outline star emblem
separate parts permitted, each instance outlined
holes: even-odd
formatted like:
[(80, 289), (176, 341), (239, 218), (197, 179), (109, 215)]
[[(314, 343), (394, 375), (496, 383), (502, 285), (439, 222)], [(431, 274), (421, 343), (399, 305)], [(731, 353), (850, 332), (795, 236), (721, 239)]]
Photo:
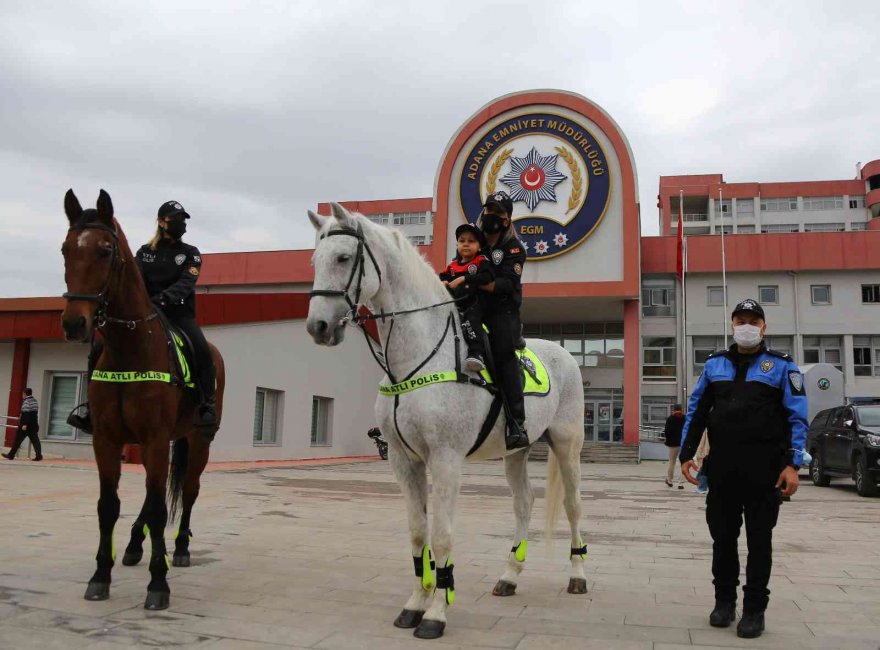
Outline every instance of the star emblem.
[(543, 240), (539, 240), (534, 244), (534, 249), (537, 254), (542, 255), (548, 252), (549, 246), (547, 242)]
[(525, 157), (519, 158), (514, 156), (510, 158), (510, 171), (499, 180), (510, 188), (510, 197), (514, 202), (521, 201), (525, 202), (531, 213), (541, 200), (556, 202), (555, 186), (569, 177), (556, 170), (558, 154), (542, 157), (534, 145)]
[(567, 245), (568, 241), (568, 236), (564, 233), (557, 233), (554, 238), (554, 242), (557, 247), (563, 247)]

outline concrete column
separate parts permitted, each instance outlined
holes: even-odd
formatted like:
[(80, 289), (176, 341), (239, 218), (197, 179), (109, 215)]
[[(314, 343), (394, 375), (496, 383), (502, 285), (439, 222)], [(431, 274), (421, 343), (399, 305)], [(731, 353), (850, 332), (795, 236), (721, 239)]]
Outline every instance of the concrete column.
[(640, 378), (641, 360), (640, 310), (640, 300), (624, 300), (624, 437), (623, 444), (639, 444), (639, 426), (641, 417), (640, 396), (641, 376)]
[(847, 334), (842, 337), (843, 353), (844, 387), (844, 396), (850, 396), (854, 389), (854, 384), (855, 380), (854, 369), (853, 335)]
[[(14, 346), (13, 362), (10, 380), (10, 385), (7, 410), (7, 415), (18, 418), (21, 412), (22, 392), (27, 386), (30, 346), (31, 339), (16, 338)], [(5, 428), (5, 446), (11, 446), (15, 437), (15, 429)], [(11, 420), (8, 424), (17, 424), (18, 420)]]

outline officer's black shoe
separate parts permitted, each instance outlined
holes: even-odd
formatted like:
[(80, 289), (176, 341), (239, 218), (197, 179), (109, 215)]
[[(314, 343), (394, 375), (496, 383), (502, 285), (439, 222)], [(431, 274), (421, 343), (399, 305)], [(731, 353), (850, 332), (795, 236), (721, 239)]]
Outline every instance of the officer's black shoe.
[(764, 612), (754, 613), (744, 612), (742, 617), (737, 626), (737, 636), (741, 638), (757, 638), (763, 633), (765, 626)]
[(528, 435), (524, 427), (515, 422), (508, 422), (508, 425), (505, 430), (505, 442), (507, 450), (511, 450), (529, 447), (529, 442)]
[(83, 414), (79, 415), (75, 410), (71, 412), (66, 421), (71, 426), (85, 433), (92, 434), (92, 425), (90, 417), (90, 411), (88, 405), (83, 405)]
[(710, 625), (714, 627), (729, 627), (736, 617), (736, 601), (726, 601), (716, 600), (716, 604), (709, 618)]

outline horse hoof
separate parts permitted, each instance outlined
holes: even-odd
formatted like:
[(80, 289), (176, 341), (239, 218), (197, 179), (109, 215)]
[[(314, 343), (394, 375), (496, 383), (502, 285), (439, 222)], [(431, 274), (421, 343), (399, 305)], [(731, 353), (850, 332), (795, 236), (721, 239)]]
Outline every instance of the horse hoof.
[(587, 584), (585, 578), (570, 578), (570, 581), (567, 590), (568, 593), (573, 594), (583, 594), (587, 593)]
[(152, 591), (154, 592), (149, 592), (145, 601), (144, 608), (145, 609), (154, 611), (168, 609), (171, 595), (167, 592), (161, 591)]
[(414, 636), (421, 639), (436, 639), (442, 637), (443, 635), (446, 623), (441, 621), (427, 620), (423, 620), (414, 631)]
[(172, 566), (177, 567), (188, 567), (191, 565), (190, 558), (190, 554), (184, 555), (174, 555), (172, 559)]
[(503, 580), (499, 580), (494, 587), (492, 592), (494, 596), (506, 597), (515, 595), (517, 585)]
[(109, 599), (110, 583), (90, 582), (87, 587), (84, 597), (86, 600), (93, 601), (101, 601)]
[(395, 627), (406, 629), (416, 628), (421, 623), (424, 613), (425, 612), (404, 609), (393, 623)]
[(129, 552), (127, 550), (122, 559), (122, 564), (126, 566), (133, 566), (138, 564), (141, 560), (143, 556), (143, 551), (137, 552)]

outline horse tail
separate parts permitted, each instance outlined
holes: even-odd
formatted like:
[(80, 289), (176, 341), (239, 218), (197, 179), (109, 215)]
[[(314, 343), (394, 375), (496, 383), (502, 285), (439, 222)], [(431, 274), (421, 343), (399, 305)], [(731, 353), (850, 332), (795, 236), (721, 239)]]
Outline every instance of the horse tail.
[(169, 473), (168, 484), (169, 522), (173, 521), (176, 516), (183, 490), (183, 485), (187, 470), (189, 454), (189, 445), (186, 438), (180, 438), (173, 442), (171, 464)]
[(560, 511), (563, 505), (564, 490), (557, 452), (547, 436), (550, 449), (547, 460), (547, 479), (545, 493), (546, 504), (545, 509), (544, 537), (548, 546), (552, 546), (558, 522)]

